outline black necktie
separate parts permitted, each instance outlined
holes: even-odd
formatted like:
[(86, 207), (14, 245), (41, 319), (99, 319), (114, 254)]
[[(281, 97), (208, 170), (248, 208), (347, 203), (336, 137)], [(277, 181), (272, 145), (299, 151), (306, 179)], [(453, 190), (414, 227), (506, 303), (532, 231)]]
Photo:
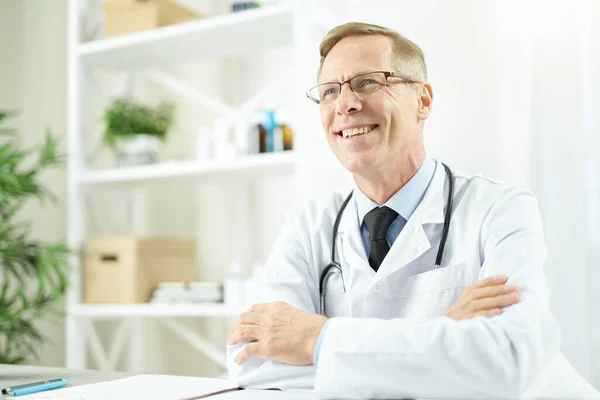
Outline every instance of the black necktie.
[(395, 211), (385, 206), (381, 207), (375, 208), (366, 214), (364, 218), (364, 222), (366, 227), (369, 232), (371, 241), (371, 248), (368, 260), (371, 267), (372, 267), (376, 272), (390, 249), (386, 237), (387, 230), (398, 215)]

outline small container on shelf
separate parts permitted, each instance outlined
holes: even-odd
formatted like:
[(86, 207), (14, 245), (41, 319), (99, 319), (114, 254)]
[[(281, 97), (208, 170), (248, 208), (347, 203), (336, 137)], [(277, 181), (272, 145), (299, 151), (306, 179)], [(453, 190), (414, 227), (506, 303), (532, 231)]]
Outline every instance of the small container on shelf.
[(235, 261), (231, 263), (224, 285), (224, 303), (229, 306), (241, 306), (245, 305), (246, 299), (246, 279), (243, 271), (243, 267), (237, 262)]
[(275, 130), (277, 126), (275, 119), (275, 109), (266, 109), (265, 112), (265, 117), (266, 139), (266, 147), (265, 152), (275, 152)]
[(148, 302), (159, 283), (169, 281), (196, 281), (196, 241), (191, 239), (184, 239), (149, 237), (141, 237), (133, 235), (118, 235), (114, 236), (96, 236), (88, 238), (85, 244), (84, 271), (84, 303), (99, 304), (127, 304)]
[(161, 27), (189, 21), (201, 18), (200, 14), (190, 10), (171, 0), (113, 0), (104, 3), (104, 10), (106, 14), (105, 26), (106, 36), (111, 37), (137, 32), (149, 30)]
[(248, 145), (247, 154), (253, 154), (262, 153), (266, 151), (266, 129), (263, 122), (263, 116), (259, 113), (253, 115), (250, 124), (248, 131), (248, 138), (247, 143)]
[(191, 281), (193, 282), (161, 282), (153, 293), (152, 298), (150, 302), (156, 304), (184, 304), (219, 303), (223, 301), (223, 285), (219, 282)]
[(246, 282), (246, 306), (249, 307), (255, 304), (262, 302), (261, 295), (264, 291), (263, 282), (264, 264), (260, 261), (254, 261), (252, 268), (252, 272), (250, 278)]
[(277, 111), (275, 119), (277, 124), (276, 129), (276, 145), (279, 149), (284, 150), (293, 150), (293, 130), (291, 124), (291, 118), (289, 110), (283, 108)]
[(249, 154), (284, 151), (293, 149), (293, 131), (290, 121), (291, 119), (289, 110), (285, 109), (268, 108), (259, 113), (253, 115), (247, 130), (248, 135), (247, 140), (247, 148), (244, 154)]

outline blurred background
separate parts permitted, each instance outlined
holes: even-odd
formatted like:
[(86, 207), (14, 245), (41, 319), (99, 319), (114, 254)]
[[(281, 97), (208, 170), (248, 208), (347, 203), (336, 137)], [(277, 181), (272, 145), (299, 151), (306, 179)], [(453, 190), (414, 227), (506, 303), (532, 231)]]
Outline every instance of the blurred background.
[[(545, 270), (552, 309), (563, 330), (562, 351), (580, 373), (598, 389), (600, 380), (600, 161), (600, 3), (594, 0), (494, 1), (460, 0), (342, 1), (327, 0), (248, 2), (205, 0), (148, 0), (0, 0), (0, 111), (9, 111), (0, 126), (11, 131), (14, 148), (48, 150), (47, 127), (57, 141), (57, 151), (67, 155), (62, 167), (40, 168), (39, 183), (55, 196), (51, 201), (25, 201), (15, 219), (32, 224), (28, 238), (37, 243), (65, 243), (72, 251), (69, 290), (54, 306), (63, 313), (35, 320), (34, 326), (46, 339), (31, 342), (39, 357), (22, 361), (43, 365), (153, 373), (220, 376), (224, 370), (224, 345), (231, 322), (246, 305), (287, 212), (295, 203), (325, 191), (350, 187), (352, 181), (329, 152), (320, 125), (318, 108), (303, 95), (316, 81), (319, 42), (331, 27), (349, 21), (374, 22), (397, 30), (422, 47), (435, 96), (433, 113), (425, 127), (426, 146), (432, 156), (470, 174), (483, 174), (530, 189), (537, 196), (545, 227), (548, 258)], [(24, 287), (41, 280), (39, 272), (26, 277)], [(59, 261), (41, 257), (60, 274)], [(10, 281), (5, 264), (1, 277)]]

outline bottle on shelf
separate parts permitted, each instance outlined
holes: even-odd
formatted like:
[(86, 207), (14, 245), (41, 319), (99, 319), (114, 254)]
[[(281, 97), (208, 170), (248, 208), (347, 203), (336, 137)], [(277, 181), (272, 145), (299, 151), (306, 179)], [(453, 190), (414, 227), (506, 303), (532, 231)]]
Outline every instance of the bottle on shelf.
[(264, 266), (261, 261), (254, 261), (252, 268), (252, 272), (250, 278), (246, 282), (246, 306), (249, 307), (254, 304), (261, 303), (264, 301), (260, 297), (261, 293), (263, 293), (262, 289), (263, 279), (263, 272)]
[(246, 302), (246, 281), (243, 269), (240, 263), (235, 260), (230, 264), (228, 274), (224, 283), (224, 303), (229, 306), (243, 306)]
[(290, 113), (288, 109), (282, 108), (277, 111), (275, 120), (277, 124), (275, 137), (276, 143), (276, 148), (279, 148), (281, 150), (293, 150), (293, 130), (290, 123), (291, 119), (290, 117)]
[(270, 108), (265, 111), (266, 115), (265, 116), (266, 140), (266, 152), (271, 152), (275, 151), (275, 143), (274, 136), (276, 127), (275, 116), (275, 109)]
[(261, 112), (254, 114), (250, 120), (249, 127), (246, 131), (248, 136), (247, 136), (242, 154), (254, 154), (259, 153), (284, 151), (293, 149), (293, 131), (290, 121), (290, 113), (288, 109), (278, 109), (270, 107), (262, 110)]
[(264, 119), (261, 113), (257, 113), (253, 115), (250, 123), (250, 127), (248, 131), (248, 149), (247, 153), (249, 154), (264, 153), (266, 150), (266, 129), (263, 122)]

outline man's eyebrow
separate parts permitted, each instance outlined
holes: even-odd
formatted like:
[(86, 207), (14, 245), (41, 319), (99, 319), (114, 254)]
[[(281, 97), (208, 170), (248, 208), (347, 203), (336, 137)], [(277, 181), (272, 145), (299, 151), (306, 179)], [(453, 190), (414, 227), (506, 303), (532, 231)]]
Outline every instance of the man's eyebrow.
[[(362, 70), (352, 74), (350, 76), (348, 79), (351, 79), (357, 76), (368, 73), (376, 71), (380, 71), (378, 70), (373, 69), (370, 69), (366, 70)], [(321, 82), (318, 79), (317, 83), (319, 84), (332, 83), (340, 83), (341, 81), (333, 79), (329, 80)]]

